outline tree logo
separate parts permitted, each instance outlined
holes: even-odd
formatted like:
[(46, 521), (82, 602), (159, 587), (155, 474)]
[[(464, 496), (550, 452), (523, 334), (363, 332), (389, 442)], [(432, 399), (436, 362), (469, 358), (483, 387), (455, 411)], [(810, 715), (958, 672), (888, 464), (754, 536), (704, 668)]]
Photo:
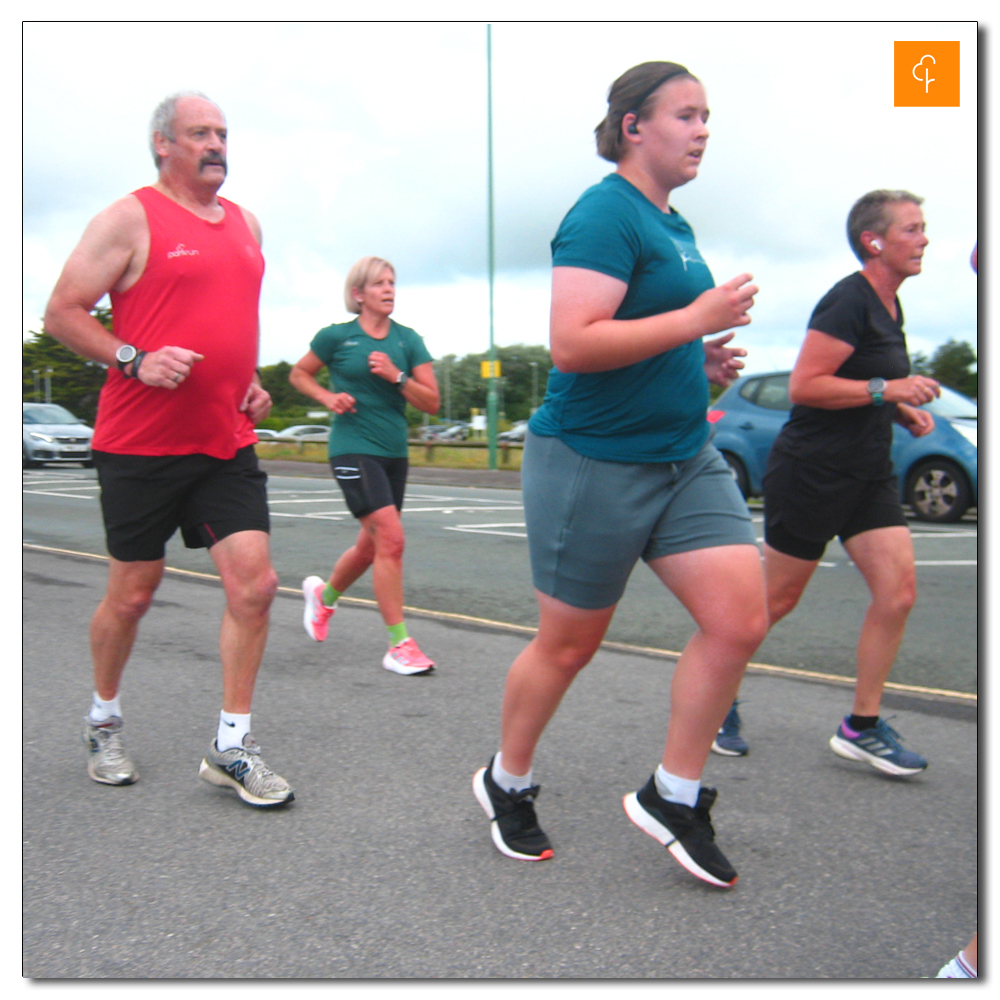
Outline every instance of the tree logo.
[(894, 41), (894, 107), (960, 107), (960, 41)]

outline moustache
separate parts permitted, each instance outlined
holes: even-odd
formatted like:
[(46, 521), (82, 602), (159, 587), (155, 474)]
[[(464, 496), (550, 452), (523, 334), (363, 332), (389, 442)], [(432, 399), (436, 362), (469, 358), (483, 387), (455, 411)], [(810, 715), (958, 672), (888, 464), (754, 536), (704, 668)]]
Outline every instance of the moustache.
[(227, 172), (227, 164), (225, 158), (217, 155), (208, 155), (202, 158), (199, 164), (199, 169), (200, 169), (208, 165), (217, 165), (222, 167)]

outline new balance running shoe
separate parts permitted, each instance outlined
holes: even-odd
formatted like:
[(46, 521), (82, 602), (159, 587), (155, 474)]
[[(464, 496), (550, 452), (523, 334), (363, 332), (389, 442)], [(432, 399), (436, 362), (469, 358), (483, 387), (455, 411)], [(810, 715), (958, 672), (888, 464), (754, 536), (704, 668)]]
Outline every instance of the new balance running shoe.
[(303, 617), (303, 622), (306, 633), (314, 640), (320, 642), (327, 638), (329, 621), (335, 612), (335, 608), (326, 606), (322, 599), (322, 593), (326, 585), (324, 581), (317, 576), (309, 576), (302, 582), (302, 591), (305, 602)]
[(402, 642), (390, 648), (383, 658), (383, 667), (387, 670), (403, 675), (416, 675), (427, 674), (433, 671), (435, 664), (421, 652), (412, 638), (408, 638)]
[(673, 857), (693, 875), (715, 886), (732, 887), (737, 880), (737, 874), (715, 843), (715, 834), (708, 814), (717, 797), (716, 789), (701, 787), (695, 808), (664, 800), (657, 792), (655, 778), (651, 777), (642, 790), (624, 796), (623, 804), (628, 817), (641, 829), (667, 848)]
[(255, 807), (271, 807), (280, 806), (294, 801), (294, 791), (283, 778), (273, 772), (262, 759), (260, 747), (251, 735), (247, 734), (244, 738), (242, 747), (219, 751), (214, 740), (199, 767), (199, 777), (211, 784), (235, 790), (243, 801)]
[(865, 762), (885, 773), (895, 776), (907, 776), (919, 773), (927, 768), (928, 762), (923, 756), (902, 747), (899, 734), (883, 719), (879, 719), (876, 725), (859, 733), (855, 733), (847, 727), (846, 716), (829, 742), (834, 752), (845, 759)]
[(103, 723), (95, 724), (85, 717), (85, 729), (82, 737), (89, 753), (88, 766), (89, 776), (96, 782), (112, 785), (128, 785), (138, 780), (138, 773), (134, 764), (124, 746), (122, 738), (123, 720), (117, 716), (113, 716)]
[(747, 754), (749, 749), (748, 743), (740, 734), (741, 720), (737, 710), (737, 703), (734, 702), (711, 746), (711, 750), (717, 754), (727, 756), (742, 756)]
[(541, 790), (538, 784), (519, 792), (506, 792), (495, 783), (491, 775), (492, 759), (488, 766), (477, 771), (473, 778), (473, 791), (478, 801), (491, 821), (491, 834), (494, 844), (501, 853), (510, 858), (529, 861), (549, 860), (554, 854), (549, 839), (539, 827), (533, 803)]

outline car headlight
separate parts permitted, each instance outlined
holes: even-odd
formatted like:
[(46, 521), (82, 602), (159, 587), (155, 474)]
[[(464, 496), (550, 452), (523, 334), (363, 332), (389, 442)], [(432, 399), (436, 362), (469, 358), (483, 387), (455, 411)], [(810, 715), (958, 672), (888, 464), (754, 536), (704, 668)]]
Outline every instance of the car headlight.
[(29, 432), (29, 437), (35, 440), (41, 441), (52, 445), (55, 441), (55, 437), (38, 432)]
[(978, 434), (978, 427), (974, 427), (963, 424), (952, 423), (951, 426), (976, 448), (978, 448), (977, 440)]

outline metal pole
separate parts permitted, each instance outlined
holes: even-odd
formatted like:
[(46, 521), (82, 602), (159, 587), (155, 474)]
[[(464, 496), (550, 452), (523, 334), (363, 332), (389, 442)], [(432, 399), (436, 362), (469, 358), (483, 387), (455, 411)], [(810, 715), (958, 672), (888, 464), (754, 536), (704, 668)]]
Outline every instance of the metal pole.
[(48, 367), (45, 374), (45, 402), (51, 404), (51, 377), (53, 370), (52, 368)]
[(530, 362), (532, 370), (532, 398), (531, 415), (533, 415), (537, 408), (537, 376), (538, 362)]
[(40, 403), (40, 373), (38, 369), (32, 370), (34, 391), (34, 399), (36, 403)]
[(450, 425), (452, 419), (451, 400), (451, 383), (450, 376), (451, 360), (448, 356), (445, 360), (446, 364), (445, 373), (445, 393), (446, 419)]
[(489, 296), (489, 375), (487, 383), (487, 425), (489, 468), (494, 471), (497, 467), (497, 397), (495, 371), (496, 358), (494, 342), (494, 286), (495, 264), (494, 219), (493, 152), (492, 91), (492, 55), (491, 24), (486, 25), (487, 53), (487, 132), (488, 184), (488, 274)]

